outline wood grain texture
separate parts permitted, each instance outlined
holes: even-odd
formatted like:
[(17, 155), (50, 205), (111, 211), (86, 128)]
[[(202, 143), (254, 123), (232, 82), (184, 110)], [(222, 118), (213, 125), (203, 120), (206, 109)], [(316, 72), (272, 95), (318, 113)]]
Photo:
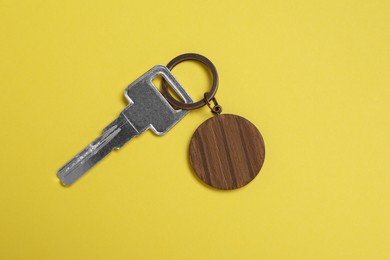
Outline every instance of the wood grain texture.
[(265, 151), (263, 138), (257, 128), (249, 121), (239, 116), (228, 114), (224, 114), (210, 118), (200, 125), (193, 135), (190, 144), (190, 162), (198, 177), (210, 186), (220, 189), (234, 189), (239, 188), (247, 184), (255, 178), (259, 172), (263, 164), (265, 156)]

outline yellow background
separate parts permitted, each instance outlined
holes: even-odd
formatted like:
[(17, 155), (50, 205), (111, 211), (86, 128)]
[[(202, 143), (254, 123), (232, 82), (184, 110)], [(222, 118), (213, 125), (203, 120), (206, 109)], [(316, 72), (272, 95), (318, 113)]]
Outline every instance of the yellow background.
[[(390, 1), (337, 0), (321, 1), (89, 1), (1, 1), (0, 5), (0, 102), (1, 106), (0, 254), (1, 259), (373, 259), (390, 259), (390, 160)], [(164, 137), (158, 137), (149, 132), (135, 139), (119, 151), (112, 154), (70, 188), (63, 188), (56, 177), (57, 170), (98, 135), (119, 113), (125, 105), (123, 94), (125, 87), (156, 64), (167, 64), (173, 57), (186, 52), (198, 52), (210, 58), (217, 67), (221, 79), (217, 97), (227, 113), (238, 114), (252, 121), (262, 131), (266, 144), (266, 160), (260, 175), (246, 187), (235, 191), (220, 191), (209, 188), (195, 178), (188, 161), (188, 145), (193, 132), (210, 114), (206, 108), (192, 112)], [(194, 99), (200, 99), (210, 82), (201, 65), (186, 62), (173, 71)]]

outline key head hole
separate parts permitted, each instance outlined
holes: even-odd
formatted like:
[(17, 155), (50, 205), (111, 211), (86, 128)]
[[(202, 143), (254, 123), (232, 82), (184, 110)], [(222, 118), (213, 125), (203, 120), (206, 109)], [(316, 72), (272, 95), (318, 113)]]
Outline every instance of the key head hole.
[[(163, 76), (162, 75), (158, 75), (152, 80), (152, 84), (159, 90), (159, 92), (163, 94), (162, 91), (161, 85), (162, 85)], [(185, 102), (173, 89), (172, 87), (166, 79), (165, 82), (165, 83), (168, 88), (169, 93), (177, 100), (178, 100), (181, 102)], [(175, 110), (179, 110), (179, 108), (173, 106), (173, 107)]]

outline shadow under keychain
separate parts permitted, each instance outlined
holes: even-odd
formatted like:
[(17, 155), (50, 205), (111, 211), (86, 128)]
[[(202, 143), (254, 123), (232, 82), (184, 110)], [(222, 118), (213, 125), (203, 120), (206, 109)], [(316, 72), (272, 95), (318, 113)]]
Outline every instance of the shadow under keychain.
[(212, 86), (209, 92), (204, 93), (204, 99), (193, 103), (184, 103), (177, 100), (170, 94), (164, 80), (162, 83), (162, 92), (166, 99), (175, 107), (186, 110), (192, 110), (200, 108), (207, 105), (215, 116), (202, 123), (196, 130), (191, 139), (189, 150), (191, 164), (197, 176), (205, 183), (215, 188), (227, 190), (243, 187), (255, 178), (261, 169), (265, 156), (265, 148), (262, 136), (256, 126), (246, 119), (237, 115), (229, 114), (222, 114), (222, 106), (219, 105), (215, 97), (218, 87), (218, 76), (216, 68), (210, 60), (200, 54), (188, 53), (177, 57), (167, 64), (167, 68), (171, 70), (178, 64), (184, 61), (193, 60), (203, 63), (210, 70), (212, 77)]
[[(218, 76), (215, 66), (205, 57), (199, 54), (187, 53), (174, 58), (167, 66), (159, 65), (155, 66), (128, 86), (123, 94), (129, 103), (116, 119), (105, 128), (101, 136), (96, 139), (67, 163), (58, 171), (57, 176), (63, 185), (68, 186), (72, 184), (115, 149), (119, 149), (130, 140), (149, 129), (159, 136), (166, 133), (184, 117), (189, 111), (207, 105), (215, 116), (205, 121), (194, 133), (190, 143), (190, 159), (192, 167), (199, 178), (207, 184), (213, 187), (226, 190), (239, 188), (247, 184), (255, 178), (263, 165), (265, 153), (263, 138), (257, 128), (249, 121), (239, 116), (230, 114), (221, 114), (222, 110), (215, 97), (218, 86)], [(213, 80), (211, 90), (204, 94), (204, 99), (194, 102), (170, 71), (175, 65), (187, 60), (193, 60), (201, 62), (206, 65), (211, 72)], [(162, 94), (152, 82), (157, 76), (162, 76)], [(175, 92), (183, 102), (174, 99), (164, 82), (169, 84), (171, 90)]]

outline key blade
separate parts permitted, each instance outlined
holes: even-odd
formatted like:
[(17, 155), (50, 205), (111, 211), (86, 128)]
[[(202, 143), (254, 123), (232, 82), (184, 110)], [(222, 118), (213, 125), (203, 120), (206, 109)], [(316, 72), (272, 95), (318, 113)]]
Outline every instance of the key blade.
[(82, 176), (90, 169), (109, 154), (114, 149), (118, 149), (120, 148), (131, 139), (140, 134), (129, 121), (121, 114), (118, 118), (105, 128), (102, 135), (96, 139), (58, 171), (57, 176), (61, 181), (63, 185), (68, 186), (72, 184)]

